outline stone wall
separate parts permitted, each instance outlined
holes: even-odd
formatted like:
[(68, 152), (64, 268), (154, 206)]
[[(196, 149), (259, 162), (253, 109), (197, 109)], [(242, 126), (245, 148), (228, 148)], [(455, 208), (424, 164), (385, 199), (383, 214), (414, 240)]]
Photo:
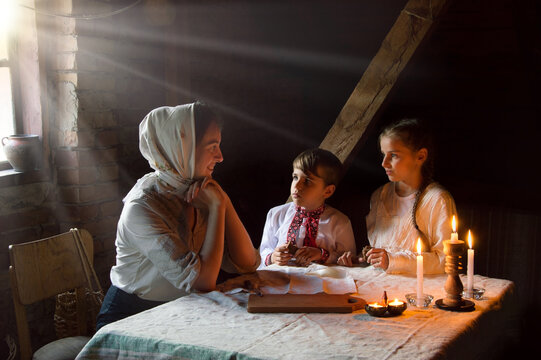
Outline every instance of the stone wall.
[[(161, 29), (147, 24), (143, 8), (139, 6), (117, 15), (87, 20), (70, 17), (42, 17), (38, 31), (46, 32), (45, 42), (39, 45), (48, 48), (45, 68), (49, 96), (47, 109), (50, 121), (47, 139), (50, 145), (50, 172), (35, 179), (26, 174), (27, 181), (2, 178), (0, 184), (0, 305), (4, 310), (0, 316), (0, 357), (7, 357), (7, 347), (4, 341), (5, 336), (17, 337), (8, 275), (9, 259), (7, 245), (43, 238), (76, 227), (87, 229), (94, 236), (95, 267), (103, 287), (107, 289), (109, 282), (109, 270), (114, 261), (114, 239), (123, 195), (145, 169), (137, 147), (138, 124), (146, 113), (153, 108), (165, 104), (163, 45), (142, 41), (137, 37), (141, 33), (159, 33)], [(51, 340), (52, 311), (54, 303), (50, 302), (28, 308), (31, 333), (34, 348)], [(78, 0), (61, 0), (42, 10), (59, 14), (106, 14), (120, 7), (113, 2)]]

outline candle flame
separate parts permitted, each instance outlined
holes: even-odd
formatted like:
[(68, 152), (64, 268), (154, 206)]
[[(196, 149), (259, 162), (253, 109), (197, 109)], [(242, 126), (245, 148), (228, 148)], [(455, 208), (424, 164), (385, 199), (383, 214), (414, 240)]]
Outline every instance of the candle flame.
[(402, 305), (403, 303), (403, 302), (397, 299), (396, 299), (390, 303), (388, 304), (391, 305)]
[(371, 307), (383, 307), (383, 305), (378, 304), (380, 303), (375, 302), (373, 303), (367, 304)]
[(452, 220), (452, 228), (453, 232), (456, 232), (457, 227), (455, 215), (453, 215)]
[(472, 249), (472, 239), (471, 230), (468, 230), (468, 240), (469, 248)]
[(417, 244), (417, 249), (418, 255), (422, 255), (421, 254), (422, 249), (421, 240), (419, 236)]

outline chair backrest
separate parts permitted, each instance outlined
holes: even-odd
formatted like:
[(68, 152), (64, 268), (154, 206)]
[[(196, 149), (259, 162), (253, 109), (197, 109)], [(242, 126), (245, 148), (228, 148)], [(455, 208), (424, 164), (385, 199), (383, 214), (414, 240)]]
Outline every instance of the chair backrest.
[[(24, 306), (49, 298), (66, 291), (74, 289), (81, 289), (87, 286), (87, 280), (74, 234), (70, 232), (35, 241), (8, 246), (11, 264), (10, 269), (10, 276), (21, 355), (21, 359), (30, 358), (32, 353), (26, 313)], [(93, 239), (89, 232), (83, 229), (79, 229), (80, 237), (85, 248), (88, 259), (91, 264), (93, 260)], [(77, 320), (83, 323), (80, 328), (86, 327), (85, 309), (80, 309), (81, 315)], [(84, 292), (80, 290), (80, 295)]]

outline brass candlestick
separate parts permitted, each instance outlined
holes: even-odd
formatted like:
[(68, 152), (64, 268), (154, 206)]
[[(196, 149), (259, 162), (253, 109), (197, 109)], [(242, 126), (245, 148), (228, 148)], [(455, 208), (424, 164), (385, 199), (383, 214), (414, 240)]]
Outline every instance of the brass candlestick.
[(464, 253), (465, 245), (464, 241), (460, 240), (447, 240), (443, 242), (444, 246), (444, 252), (446, 255), (445, 271), (448, 275), (444, 288), (447, 294), (445, 298), (436, 301), (436, 306), (444, 310), (463, 311), (470, 311), (474, 309), (475, 305), (472, 301), (462, 299), (463, 285), (459, 276), (460, 262), (460, 256)]

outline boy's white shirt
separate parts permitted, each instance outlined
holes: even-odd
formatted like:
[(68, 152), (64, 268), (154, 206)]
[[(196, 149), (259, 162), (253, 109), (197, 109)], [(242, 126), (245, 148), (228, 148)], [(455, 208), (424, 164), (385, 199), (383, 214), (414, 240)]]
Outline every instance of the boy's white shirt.
[[(348, 217), (338, 210), (326, 204), (325, 209), (320, 217), (316, 242), (317, 246), (326, 250), (330, 253), (326, 263), (336, 263), (338, 257), (348, 250), (355, 254), (356, 250), (354, 235), (351, 223)], [(269, 210), (266, 220), (259, 250), (261, 255), (261, 262), (259, 269), (266, 268), (265, 260), (268, 255), (272, 253), (277, 246), (285, 244), (286, 242), (288, 230), (296, 212), (296, 206), (292, 201), (283, 205), (277, 206)], [(306, 227), (304, 223), (299, 230), (296, 246), (302, 247), (306, 232)]]
[[(385, 249), (389, 257), (388, 273), (416, 273), (416, 243), (419, 235), (412, 222), (411, 210), (416, 196), (400, 197), (396, 194), (394, 183), (389, 182), (376, 190), (372, 195), (370, 203), (370, 212), (366, 218), (367, 234), (371, 246)], [(451, 216), (457, 214), (454, 200), (449, 192), (437, 183), (432, 183), (426, 189), (417, 208), (416, 219), (419, 229), (427, 236), (431, 249), (423, 249), (424, 274), (444, 273), (445, 255), (443, 251), (443, 241), (451, 238)]]

